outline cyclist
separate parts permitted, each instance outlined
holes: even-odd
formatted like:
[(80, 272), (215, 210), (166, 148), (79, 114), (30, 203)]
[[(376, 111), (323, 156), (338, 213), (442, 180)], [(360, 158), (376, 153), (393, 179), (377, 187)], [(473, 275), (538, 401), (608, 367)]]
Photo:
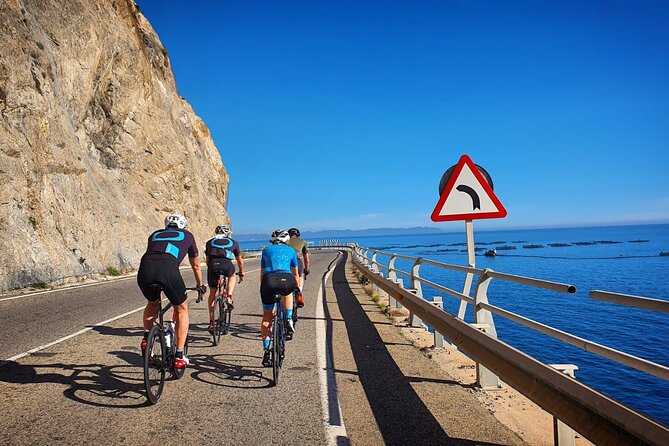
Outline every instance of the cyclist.
[(228, 278), (226, 291), (228, 303), (231, 310), (233, 307), (233, 302), (232, 298), (234, 289), (236, 283), (235, 270), (232, 260), (234, 258), (238, 266), (240, 278), (244, 278), (243, 267), (244, 263), (241, 254), (240, 248), (237, 242), (231, 238), (231, 228), (227, 225), (220, 225), (215, 228), (215, 237), (207, 241), (205, 250), (207, 270), (207, 280), (210, 290), (208, 301), (209, 311), (209, 324), (208, 331), (213, 334), (213, 316), (214, 304), (218, 283), (218, 279), (220, 275), (224, 275)]
[(147, 345), (148, 333), (158, 315), (161, 289), (173, 306), (176, 316), (176, 322), (177, 330), (175, 342), (176, 347), (175, 364), (176, 368), (184, 368), (189, 364), (189, 360), (183, 353), (189, 326), (189, 318), (185, 283), (179, 271), (179, 265), (187, 254), (200, 293), (204, 293), (207, 289), (202, 283), (202, 276), (198, 249), (193, 235), (186, 228), (188, 224), (186, 218), (180, 214), (169, 214), (165, 219), (165, 229), (156, 230), (149, 236), (147, 249), (140, 262), (137, 278), (138, 285), (148, 302), (143, 314), (144, 335), (141, 346), (143, 352)]
[[(288, 230), (290, 237), (288, 244), (296, 251), (298, 260), (298, 275), (299, 279), (298, 284), (300, 291), (303, 287), (304, 278), (309, 274), (310, 259), (307, 242), (300, 238), (300, 230), (294, 227)], [(298, 307), (302, 309), (304, 303), (301, 291), (298, 295)]]
[(261, 334), (264, 351), (262, 363), (265, 367), (271, 366), (270, 357), (270, 327), (275, 308), (274, 294), (277, 292), (284, 296), (284, 308), (286, 309), (287, 323), (286, 331), (291, 335), (294, 331), (292, 316), (292, 292), (297, 288), (298, 273), (297, 268), (298, 264), (295, 250), (286, 244), (290, 238), (288, 232), (282, 229), (278, 229), (271, 234), (271, 245), (262, 251), (260, 272), (261, 284), (260, 294), (263, 306), (263, 317), (261, 327)]

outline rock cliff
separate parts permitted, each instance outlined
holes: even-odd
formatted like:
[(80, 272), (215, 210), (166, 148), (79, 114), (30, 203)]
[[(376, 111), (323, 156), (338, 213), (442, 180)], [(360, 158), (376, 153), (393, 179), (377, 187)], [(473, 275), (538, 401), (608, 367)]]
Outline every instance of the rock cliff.
[(185, 214), (200, 246), (218, 223), (229, 221), (226, 211), (228, 176), (206, 125), (178, 93), (166, 51), (152, 27), (131, 0), (0, 0), (0, 257), (0, 292), (30, 285), (76, 280), (103, 273), (110, 267), (127, 271), (137, 267), (149, 233), (161, 226), (166, 213), (176, 210)]

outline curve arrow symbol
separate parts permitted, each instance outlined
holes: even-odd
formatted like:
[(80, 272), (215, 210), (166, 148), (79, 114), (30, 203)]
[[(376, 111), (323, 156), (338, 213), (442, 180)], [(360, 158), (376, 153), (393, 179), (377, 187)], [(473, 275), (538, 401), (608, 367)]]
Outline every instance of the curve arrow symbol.
[(480, 198), (476, 191), (470, 187), (466, 185), (460, 185), (456, 187), (456, 190), (466, 193), (471, 197), (473, 204), (473, 210), (477, 210), (476, 209), (480, 210)]

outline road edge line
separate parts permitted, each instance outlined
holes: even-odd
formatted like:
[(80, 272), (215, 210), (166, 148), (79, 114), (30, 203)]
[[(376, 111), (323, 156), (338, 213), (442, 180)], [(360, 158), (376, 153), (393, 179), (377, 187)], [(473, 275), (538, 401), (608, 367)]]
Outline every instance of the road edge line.
[[(335, 446), (341, 443), (341, 437), (348, 439), (348, 436), (341, 412), (341, 408), (337, 392), (336, 379), (332, 365), (332, 359), (326, 347), (327, 340), (326, 333), (326, 322), (324, 318), (324, 306), (327, 305), (325, 298), (324, 288), (333, 270), (333, 265), (337, 265), (343, 256), (340, 251), (336, 260), (331, 263), (321, 283), (318, 293), (319, 297), (316, 310), (316, 332), (317, 354), (322, 412), (327, 444), (330, 446)], [(338, 412), (339, 424), (332, 424), (331, 419), (330, 407), (335, 404)]]

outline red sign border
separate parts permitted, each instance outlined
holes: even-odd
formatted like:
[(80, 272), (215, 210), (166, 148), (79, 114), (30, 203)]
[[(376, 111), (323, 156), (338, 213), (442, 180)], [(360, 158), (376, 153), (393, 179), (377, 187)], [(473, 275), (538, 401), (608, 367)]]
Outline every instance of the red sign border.
[[(455, 169), (443, 191), (431, 215), (431, 220), (435, 222), (482, 219), (497, 218), (504, 218), (508, 213), (497, 197), (490, 186), (469, 156), (465, 154), (461, 156)], [(461, 172), (465, 165), (468, 166), (485, 191), (498, 209), (498, 211), (492, 212), (445, 215), (439, 215), (447, 198), (452, 190)]]

